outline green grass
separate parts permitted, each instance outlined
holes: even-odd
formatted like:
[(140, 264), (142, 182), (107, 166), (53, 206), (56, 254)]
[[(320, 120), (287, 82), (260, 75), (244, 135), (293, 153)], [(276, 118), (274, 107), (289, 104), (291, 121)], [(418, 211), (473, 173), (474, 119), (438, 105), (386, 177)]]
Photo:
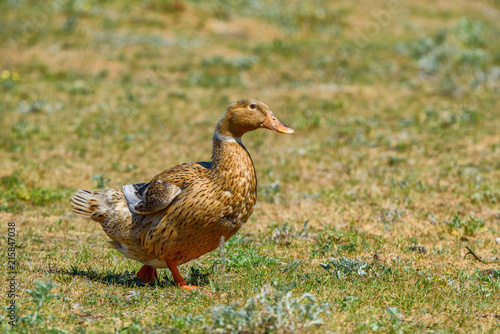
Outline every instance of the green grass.
[[(500, 177), (500, 55), (497, 1), (342, 2), (338, 1), (292, 2), (244, 1), (133, 1), (59, 0), (42, 3), (29, 0), (0, 2), (0, 123), (0, 220), (7, 250), (8, 221), (16, 222), (18, 327), (9, 327), (6, 309), (0, 314), (1, 332), (156, 333), (419, 332), (495, 332), (500, 330), (499, 264), (482, 264), (466, 253), (467, 245), (486, 260), (499, 257)], [(147, 181), (158, 172), (182, 162), (209, 160), (214, 126), (229, 103), (244, 98), (260, 98), (297, 133), (289, 137), (261, 129), (242, 138), (253, 158), (259, 180), (258, 203), (246, 226), (220, 249), (180, 267), (188, 282), (204, 287), (190, 294), (174, 287), (169, 271), (160, 269), (160, 283), (153, 287), (141, 285), (134, 275), (141, 266), (110, 248), (99, 224), (81, 220), (71, 212), (69, 197), (78, 188), (97, 189)], [(0, 284), (2, 295), (8, 291), (8, 283)], [(7, 252), (1, 252), (2, 263), (7, 263)]]

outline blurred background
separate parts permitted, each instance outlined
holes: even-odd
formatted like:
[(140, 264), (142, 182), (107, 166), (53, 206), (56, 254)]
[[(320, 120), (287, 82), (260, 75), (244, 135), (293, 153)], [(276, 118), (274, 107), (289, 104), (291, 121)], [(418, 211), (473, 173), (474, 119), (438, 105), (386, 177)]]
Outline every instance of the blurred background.
[[(261, 132), (248, 134), (247, 145), (255, 158), (263, 185), (285, 186), (298, 192), (295, 180), (301, 180), (300, 191), (311, 193), (335, 191), (336, 184), (351, 179), (351, 194), (371, 184), (380, 191), (394, 183), (430, 180), (431, 187), (446, 181), (449, 168), (465, 168), (467, 172), (455, 171), (473, 179), (498, 170), (498, 91), (500, 76), (499, 10), (497, 1), (385, 1), (379, 2), (313, 1), (309, 2), (235, 1), (118, 1), (68, 0), (41, 1), (1, 1), (0, 115), (3, 127), (2, 142), (0, 210), (8, 212), (65, 199), (75, 187), (115, 186), (147, 179), (159, 170), (181, 162), (209, 159), (212, 129), (229, 103), (244, 98), (259, 98), (268, 104), (278, 117), (297, 130), (294, 138)], [(468, 199), (498, 199), (498, 192), (466, 189)], [(377, 182), (369, 173), (380, 174)], [(491, 156), (484, 160), (479, 151)], [(396, 181), (388, 181), (393, 173)]]
[[(467, 267), (460, 252), (461, 237), (498, 255), (500, 183), (500, 2), (496, 0), (278, 1), (240, 1), (152, 0), (138, 1), (56, 0), (52, 1), (0, 0), (0, 216), (2, 221), (15, 220), (23, 234), (21, 241), (31, 264), (40, 268), (53, 261), (61, 267), (82, 263), (92, 258), (102, 261), (112, 254), (98, 225), (81, 221), (70, 212), (69, 197), (78, 187), (87, 189), (118, 188), (125, 184), (144, 182), (162, 170), (184, 162), (210, 160), (212, 131), (228, 104), (243, 98), (257, 98), (268, 104), (278, 118), (296, 130), (292, 137), (262, 130), (247, 134), (243, 140), (253, 159), (259, 180), (258, 205), (240, 235), (262, 238), (278, 225), (289, 231), (302, 231), (305, 221), (312, 230), (334, 229), (339, 236), (346, 231), (381, 236), (385, 239), (352, 246), (349, 255), (362, 256), (386, 246), (392, 254), (401, 254), (411, 245), (426, 245), (444, 271)], [(77, 254), (60, 254), (60, 245), (77, 250)], [(323, 246), (312, 241), (306, 247), (318, 250)], [(88, 244), (106, 248), (102, 255)], [(121, 259), (121, 269), (134, 265)], [(331, 237), (330, 245), (344, 240)], [(51, 277), (47, 271), (35, 275)]]

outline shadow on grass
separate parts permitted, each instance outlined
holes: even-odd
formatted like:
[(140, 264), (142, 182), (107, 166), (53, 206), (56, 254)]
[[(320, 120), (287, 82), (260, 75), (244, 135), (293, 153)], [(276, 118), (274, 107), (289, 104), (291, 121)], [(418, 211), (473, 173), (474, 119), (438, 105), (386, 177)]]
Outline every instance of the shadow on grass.
[[(73, 265), (69, 270), (65, 268), (61, 269), (50, 267), (45, 270), (48, 272), (66, 276), (83, 277), (95, 282), (99, 282), (108, 285), (119, 285), (127, 287), (140, 286), (148, 286), (149, 284), (141, 282), (134, 272), (130, 272), (127, 270), (121, 273), (114, 272), (112, 271), (98, 272), (89, 267), (83, 269)], [(209, 284), (208, 273), (201, 272), (200, 270), (190, 266), (190, 273), (186, 280), (188, 284), (199, 286), (204, 286)], [(174, 281), (161, 274), (161, 271), (158, 271), (160, 280), (153, 284), (153, 286), (164, 287), (175, 287)]]

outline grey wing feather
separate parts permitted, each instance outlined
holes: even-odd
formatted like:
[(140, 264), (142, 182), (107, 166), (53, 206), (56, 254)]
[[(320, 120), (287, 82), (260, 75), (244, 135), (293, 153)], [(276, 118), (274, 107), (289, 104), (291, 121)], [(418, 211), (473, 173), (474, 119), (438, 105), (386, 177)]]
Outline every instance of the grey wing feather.
[(148, 215), (166, 208), (177, 196), (181, 192), (181, 188), (173, 184), (157, 179), (149, 183), (142, 183), (124, 186), (123, 191), (130, 211), (142, 215)]

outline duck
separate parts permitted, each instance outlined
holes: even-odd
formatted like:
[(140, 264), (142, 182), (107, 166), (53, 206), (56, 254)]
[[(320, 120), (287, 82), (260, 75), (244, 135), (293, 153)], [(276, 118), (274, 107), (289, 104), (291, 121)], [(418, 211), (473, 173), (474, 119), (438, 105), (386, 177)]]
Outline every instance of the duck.
[(198, 289), (197, 286), (188, 285), (180, 273), (178, 266), (212, 251), (231, 238), (248, 220), (253, 211), (257, 198), (257, 177), (252, 159), (241, 139), (245, 133), (263, 128), (284, 134), (293, 134), (294, 130), (280, 121), (264, 102), (254, 99), (244, 99), (230, 104), (216, 125), (212, 140), (212, 161), (184, 163), (165, 170), (153, 177), (150, 182), (126, 185), (119, 189), (90, 190), (78, 189), (71, 199), (74, 213), (85, 219), (98, 222), (110, 240), (110, 245), (124, 256), (144, 264), (136, 274), (141, 282), (151, 284), (158, 280), (157, 269), (168, 268), (172, 274), (175, 285), (186, 290)]

